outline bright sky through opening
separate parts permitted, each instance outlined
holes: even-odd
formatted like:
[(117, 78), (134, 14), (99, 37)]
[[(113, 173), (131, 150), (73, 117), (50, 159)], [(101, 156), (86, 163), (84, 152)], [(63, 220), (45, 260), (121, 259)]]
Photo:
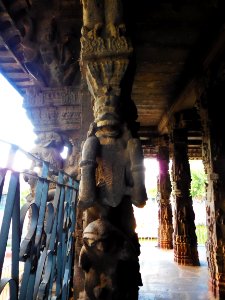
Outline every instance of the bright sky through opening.
[[(17, 145), (23, 149), (27, 151), (31, 150), (35, 145), (34, 141), (36, 137), (33, 131), (33, 127), (26, 114), (25, 110), (22, 106), (23, 100), (22, 96), (18, 93), (4, 77), (0, 74), (0, 133), (0, 139)], [(7, 155), (9, 150), (9, 146), (5, 144), (0, 141), (0, 167), (5, 167)], [(15, 161), (23, 162), (23, 166), (14, 166), (15, 169), (22, 169), (27, 168), (28, 161), (24, 159), (23, 155), (18, 153)]]

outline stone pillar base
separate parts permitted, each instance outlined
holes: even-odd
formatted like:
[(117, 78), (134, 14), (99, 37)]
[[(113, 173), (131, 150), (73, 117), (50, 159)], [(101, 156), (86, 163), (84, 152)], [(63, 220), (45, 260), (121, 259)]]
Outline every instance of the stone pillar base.
[(181, 265), (187, 265), (198, 266), (200, 265), (199, 260), (197, 248), (197, 244), (196, 246), (191, 245), (190, 241), (188, 236), (184, 236), (176, 235), (174, 241), (174, 261)]
[(160, 247), (162, 249), (173, 249), (173, 241), (172, 237), (173, 231), (173, 227), (171, 226), (166, 225), (166, 226), (161, 225), (159, 228), (158, 233), (158, 247)]
[(172, 241), (167, 241), (163, 240), (165, 241), (159, 241), (159, 243), (158, 244), (161, 249), (169, 249), (167, 250), (172, 249), (173, 249), (173, 245)]

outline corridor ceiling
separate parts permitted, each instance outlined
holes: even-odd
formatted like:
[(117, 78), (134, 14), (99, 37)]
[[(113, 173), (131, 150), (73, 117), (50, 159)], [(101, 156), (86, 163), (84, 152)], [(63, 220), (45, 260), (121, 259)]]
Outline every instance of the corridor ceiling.
[[(131, 97), (137, 107), (138, 119), (140, 123), (140, 136), (144, 144), (149, 142), (150, 136), (167, 133), (170, 122), (170, 116), (176, 111), (192, 108), (198, 96), (198, 92), (201, 87), (198, 78), (207, 73), (207, 68), (219, 53), (224, 52), (225, 38), (224, 28), (225, 12), (225, 1), (221, 0), (123, 0), (125, 21), (127, 26), (127, 34), (131, 39), (134, 50), (131, 70), (133, 83), (131, 90)], [(76, 39), (75, 48), (76, 59), (78, 62), (80, 47), (80, 31), (82, 24), (82, 9), (80, 0), (51, 0), (47, 1), (41, 0), (0, 0), (0, 71), (23, 95), (24, 89), (35, 84), (46, 85), (45, 80), (40, 79), (40, 73), (32, 74), (28, 70), (21, 55), (21, 48), (25, 38), (24, 29), (21, 25), (21, 15), (28, 15), (34, 20), (40, 21), (48, 15), (52, 16), (56, 14), (58, 25), (62, 27), (69, 23)], [(200, 136), (196, 127), (193, 136), (196, 144)], [(35, 43), (30, 43), (30, 48), (35, 47)], [(31, 69), (36, 67), (31, 65)]]

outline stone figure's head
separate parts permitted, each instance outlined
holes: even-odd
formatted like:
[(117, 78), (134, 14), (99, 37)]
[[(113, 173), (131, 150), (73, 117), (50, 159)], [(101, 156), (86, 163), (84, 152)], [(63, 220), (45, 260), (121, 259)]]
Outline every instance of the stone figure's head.
[(83, 233), (83, 238), (84, 244), (87, 249), (90, 249), (95, 252), (95, 254), (99, 255), (106, 254), (111, 254), (118, 250), (118, 246), (122, 245), (124, 241), (121, 235), (117, 229), (107, 221), (105, 220), (97, 219), (89, 224), (85, 229)]

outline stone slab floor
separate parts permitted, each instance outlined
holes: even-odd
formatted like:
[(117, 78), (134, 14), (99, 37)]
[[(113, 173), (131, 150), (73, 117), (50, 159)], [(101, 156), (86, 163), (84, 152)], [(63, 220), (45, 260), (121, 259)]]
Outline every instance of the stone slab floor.
[(202, 265), (198, 267), (186, 266), (179, 266), (174, 261), (173, 250), (162, 250), (157, 247), (157, 241), (145, 241), (147, 240), (140, 242), (141, 246), (141, 254), (139, 258), (143, 284), (139, 291), (139, 300), (212, 300), (216, 299), (208, 289), (208, 275), (205, 248), (204, 246), (198, 246), (200, 264)]

